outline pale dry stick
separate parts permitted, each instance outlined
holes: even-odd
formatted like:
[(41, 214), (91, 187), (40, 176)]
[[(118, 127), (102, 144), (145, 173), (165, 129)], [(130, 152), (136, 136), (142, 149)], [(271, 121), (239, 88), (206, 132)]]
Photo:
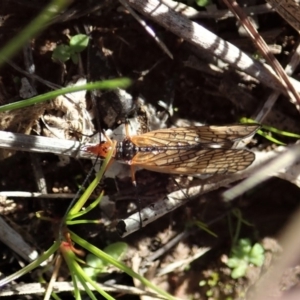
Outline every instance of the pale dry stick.
[[(153, 261), (157, 260), (158, 258), (162, 256), (181, 241), (186, 239), (192, 234), (196, 234), (194, 233), (199, 232), (199, 228), (190, 229), (192, 228), (186, 228), (184, 231), (178, 234), (171, 239), (159, 249), (152, 253), (151, 255), (147, 256), (141, 266), (141, 268), (145, 268), (150, 265)], [(206, 223), (207, 226), (209, 226), (222, 219), (229, 213), (227, 211), (213, 219)], [(206, 248), (207, 251), (211, 250), (209, 249), (211, 248)]]
[[(140, 252), (135, 252), (131, 258), (131, 265), (132, 271), (140, 274), (144, 276), (145, 276), (144, 274), (140, 272), (140, 264), (142, 260), (142, 258), (139, 253)], [(136, 278), (133, 278), (133, 285), (137, 288), (142, 289), (146, 291), (150, 289), (149, 288), (143, 285), (143, 283)], [(146, 275), (146, 279), (152, 282), (153, 278), (153, 270), (151, 273), (150, 268), (148, 268), (148, 272)], [(150, 300), (153, 298), (146, 296), (140, 296), (140, 300)], [(154, 269), (156, 269), (157, 265), (157, 261), (156, 263), (153, 263), (151, 267)]]
[[(279, 154), (275, 157), (253, 168), (251, 176), (232, 188), (224, 192), (222, 196), (225, 201), (231, 201), (244, 193), (248, 190), (263, 182), (272, 176), (279, 172), (283, 170), (287, 170), (297, 162), (299, 161), (300, 155), (300, 144), (297, 144), (290, 147), (286, 148), (284, 152)], [(296, 174), (293, 176), (297, 176), (300, 174)]]
[(57, 256), (56, 256), (55, 260), (54, 269), (52, 272), (52, 274), (50, 280), (47, 285), (47, 288), (44, 295), (43, 300), (49, 300), (52, 294), (53, 291), (54, 293), (54, 285), (57, 280), (58, 274), (59, 276), (59, 272), (63, 259), (61, 254)]
[[(44, 294), (46, 290), (45, 284), (39, 283), (34, 283), (26, 284), (22, 283), (20, 284), (14, 284), (13, 290), (11, 287), (6, 289), (5, 288), (0, 289), (0, 297), (17, 295)], [(101, 287), (101, 289), (107, 292), (116, 293), (128, 294), (137, 295), (148, 295), (153, 297), (153, 299), (167, 299), (157, 294), (152, 292), (146, 292), (140, 289), (133, 287), (115, 284), (111, 285), (107, 284), (96, 283)], [(71, 282), (56, 282), (53, 284), (53, 288), (56, 293), (71, 291), (74, 291), (74, 284)], [(84, 291), (84, 287), (78, 282), (78, 288), (82, 291)], [(90, 289), (94, 291), (95, 289), (94, 287), (88, 284)]]
[(133, 214), (127, 218), (119, 221), (116, 227), (118, 233), (122, 238), (140, 229), (140, 218), (144, 227), (151, 223), (160, 218), (164, 215), (182, 206), (188, 202), (192, 197), (199, 196), (208, 192), (216, 190), (229, 184), (245, 178), (249, 176), (249, 173), (245, 172), (241, 172), (241, 173), (230, 176), (227, 175), (221, 178), (221, 176), (218, 176), (218, 182), (198, 184), (200, 185), (193, 187), (176, 191), (169, 194), (164, 198), (152, 203), (138, 212)]
[(141, 19), (131, 8), (126, 1), (122, 0), (119, 0), (119, 1), (130, 13), (140, 24), (148, 33), (156, 42), (161, 49), (172, 59), (173, 59), (173, 56), (169, 49), (167, 47), (155, 33), (152, 28), (149, 27), (144, 20)]
[(13, 197), (32, 198), (40, 198), (55, 199), (59, 198), (60, 199), (72, 199), (75, 195), (76, 194), (68, 193), (60, 193), (50, 194), (46, 194), (35, 192), (14, 191), (1, 191), (0, 193), (0, 197)]
[[(166, 197), (155, 202), (142, 209), (139, 213), (135, 213), (125, 219), (119, 221), (117, 225), (117, 230), (120, 236), (124, 237), (140, 229), (140, 216), (144, 227), (154, 221), (166, 214), (174, 210), (187, 203), (191, 198), (200, 196), (207, 193), (229, 185), (237, 181), (239, 181), (248, 177), (258, 168), (263, 164), (264, 164), (278, 155), (278, 151), (277, 151), (261, 152), (254, 153), (256, 154), (256, 159), (250, 167), (245, 170), (229, 176), (228, 174), (216, 176), (200, 181), (199, 185), (173, 192), (167, 195)], [(269, 176), (277, 176), (275, 172), (273, 174), (269, 174)], [(247, 191), (247, 186), (245, 186), (245, 190), (241, 191), (243, 192)], [(279, 173), (278, 177), (281, 177)]]
[(0, 148), (11, 150), (32, 152), (47, 153), (53, 153), (53, 154), (69, 156), (76, 158), (83, 158), (90, 159), (91, 155), (85, 151), (82, 150), (82, 143), (75, 141), (52, 138), (37, 136), (28, 135), (3, 131), (0, 131)]
[[(24, 151), (46, 153), (53, 153), (59, 155), (71, 156), (78, 158), (86, 158), (90, 159), (90, 155), (85, 151), (81, 151), (82, 146), (80, 142), (75, 141), (65, 140), (35, 136), (26, 135), (22, 134), (18, 134), (2, 131), (0, 131), (0, 148), (12, 150)], [(58, 195), (53, 195), (56, 197)]]
[[(19, 254), (21, 251), (23, 258), (28, 252), (28, 247), (32, 253), (37, 255), (33, 258), (37, 258), (38, 252), (31, 247), (15, 229), (11, 227), (7, 224), (5, 233), (2, 235), (3, 239), (2, 241), (7, 244), (9, 248)], [(40, 162), (34, 154), (30, 152), (31, 165), (36, 182), (37, 187), (39, 192), (46, 194), (47, 192), (47, 186), (44, 174), (41, 167)], [(26, 69), (29, 74), (35, 74), (35, 67), (31, 49), (27, 43), (23, 48), (24, 58)], [(28, 94), (27, 89), (26, 92), (25, 97), (31, 97), (37, 95), (36, 89), (35, 82), (31, 77), (30, 84), (30, 89), (33, 94)], [(32, 257), (28, 255), (29, 258)]]
[[(232, 66), (250, 75), (266, 85), (285, 94), (287, 94), (286, 90), (277, 76), (274, 72), (268, 65), (264, 65), (250, 57), (231, 44), (225, 41), (198, 24), (175, 12), (158, 0), (126, 0), (129, 4), (141, 13), (148, 17), (188, 42), (196, 46), (201, 51), (209, 52), (218, 57)], [(291, 78), (292, 82), (296, 89), (300, 92), (300, 83), (297, 81)]]
[(268, 46), (262, 38), (258, 33), (256, 29), (250, 21), (249, 19), (240, 7), (236, 1), (232, 0), (223, 0), (224, 2), (230, 9), (241, 23), (249, 35), (253, 42), (261, 52), (265, 58), (274, 69), (278, 76), (281, 81), (282, 85), (285, 86), (287, 94), (288, 94), (292, 102), (299, 111), (300, 109), (300, 98), (296, 90), (293, 85), (290, 81), (287, 75), (278, 61), (270, 51)]
[(181, 260), (175, 261), (158, 270), (156, 276), (158, 277), (174, 272), (179, 273), (177, 272), (182, 271), (186, 270), (187, 267), (190, 266), (193, 261), (195, 261), (205, 254), (212, 249), (209, 247), (201, 247), (203, 248), (199, 248), (193, 255)]
[[(210, 19), (223, 20), (225, 19), (234, 17), (234, 14), (229, 10), (206, 11), (199, 11), (183, 3), (178, 2), (171, 0), (162, 0), (162, 2), (170, 8), (171, 8), (175, 11), (189, 18)], [(269, 4), (260, 4), (262, 5), (249, 6), (244, 8), (244, 10), (247, 14), (248, 15), (252, 15), (250, 16), (264, 14), (273, 11), (273, 7)]]
[[(274, 91), (268, 98), (261, 109), (260, 110), (254, 118), (257, 122), (262, 123), (268, 114), (270, 112), (276, 101), (280, 95), (280, 93), (276, 91)], [(298, 40), (298, 45), (292, 56), (289, 64), (285, 67), (285, 71), (288, 76), (291, 76), (294, 72), (297, 67), (298, 67), (300, 60), (300, 43)]]
[(28, 243), (24, 241), (23, 237), (15, 230), (6, 223), (4, 219), (0, 217), (0, 240), (16, 253), (22, 257), (25, 261), (30, 262), (34, 261), (38, 256), (39, 255), (37, 251), (32, 249), (32, 248)]
[(266, 0), (282, 17), (287, 22), (296, 30), (300, 33), (300, 9), (299, 0)]
[(156, 260), (157, 260), (168, 252), (174, 247), (179, 244), (179, 242), (186, 239), (190, 234), (190, 230), (186, 229), (185, 230), (181, 232), (172, 238), (165, 244), (153, 253), (152, 253), (146, 257), (145, 258), (141, 265), (141, 269), (143, 274), (143, 269), (145, 269), (149, 266)]

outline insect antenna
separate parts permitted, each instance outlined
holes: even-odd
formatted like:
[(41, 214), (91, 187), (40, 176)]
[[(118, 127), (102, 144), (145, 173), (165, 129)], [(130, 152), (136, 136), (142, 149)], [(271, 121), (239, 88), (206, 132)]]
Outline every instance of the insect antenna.
[(178, 188), (180, 190), (187, 200), (191, 199), (190, 198), (180, 185), (175, 179), (174, 176), (170, 176), (170, 177), (173, 182)]
[[(99, 155), (97, 155), (95, 160), (91, 168), (88, 173), (83, 182), (77, 191), (74, 197), (70, 203), (62, 219), (61, 220), (59, 227), (59, 232), (58, 237), (60, 241), (62, 240), (63, 236), (63, 230), (66, 219), (69, 212), (73, 206), (74, 204), (79, 198), (83, 190), (87, 184), (91, 177), (94, 171), (95, 167), (98, 162), (99, 158)], [(96, 119), (96, 124), (98, 129), (101, 129), (101, 124), (98, 111), (98, 107), (97, 102), (92, 93), (91, 96), (93, 105), (93, 109), (96, 110), (96, 115), (95, 113)], [(98, 130), (99, 137), (99, 141), (101, 144), (101, 136), (102, 138), (101, 131), (103, 130)]]
[(141, 214), (142, 204), (141, 199), (139, 195), (138, 187), (136, 181), (134, 185), (133, 183), (134, 187), (136, 196), (137, 203), (137, 207), (139, 215), (140, 228), (144, 227), (143, 226)]
[(98, 157), (97, 157), (93, 166), (85, 178), (82, 184), (77, 191), (75, 195), (71, 201), (62, 219), (61, 220), (59, 227), (59, 238), (60, 242), (62, 240), (64, 223), (65, 223), (67, 216), (67, 215), (73, 206), (74, 204), (79, 198), (83, 190), (87, 184), (87, 183), (90, 179), (93, 173), (95, 165), (98, 159)]

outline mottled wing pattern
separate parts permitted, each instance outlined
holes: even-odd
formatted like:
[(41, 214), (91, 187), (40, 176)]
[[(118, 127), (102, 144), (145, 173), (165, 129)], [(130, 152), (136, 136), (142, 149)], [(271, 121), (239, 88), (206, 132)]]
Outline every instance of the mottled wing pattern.
[(151, 152), (140, 152), (135, 155), (131, 162), (131, 165), (140, 166), (146, 169), (158, 172), (178, 174), (214, 174), (233, 173), (247, 168), (255, 160), (255, 154), (247, 150), (241, 149), (217, 149), (199, 150), (191, 149), (187, 150), (181, 149), (169, 150), (162, 152), (155, 151)]
[(161, 129), (153, 131), (137, 136), (130, 137), (130, 140), (136, 145), (140, 147), (165, 147), (188, 146), (198, 144), (202, 144), (203, 146), (211, 144), (215, 145), (219, 144), (221, 147), (230, 148), (233, 144), (235, 142), (253, 134), (259, 129), (259, 125), (252, 125), (247, 125), (216, 126), (200, 126), (176, 128)]

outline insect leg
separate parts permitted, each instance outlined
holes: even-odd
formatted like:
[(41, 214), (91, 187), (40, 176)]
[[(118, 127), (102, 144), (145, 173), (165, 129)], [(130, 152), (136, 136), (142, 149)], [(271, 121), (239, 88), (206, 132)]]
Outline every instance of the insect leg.
[(110, 139), (108, 135), (107, 136), (105, 132), (103, 129), (103, 134), (105, 138), (107, 141), (108, 142), (111, 144), (113, 144), (112, 140)]
[(134, 166), (130, 166), (131, 168), (131, 173), (132, 183), (136, 188), (137, 185), (135, 175), (135, 170)]
[(131, 166), (131, 171), (132, 183), (135, 189), (137, 202), (137, 206), (139, 214), (140, 229), (141, 228), (143, 227), (142, 219), (140, 211), (141, 211), (141, 200), (139, 196), (137, 182), (136, 183), (135, 172), (135, 167), (133, 166)]
[(130, 120), (126, 119), (125, 124), (125, 130), (126, 138), (129, 139), (130, 139), (130, 134), (129, 121)]

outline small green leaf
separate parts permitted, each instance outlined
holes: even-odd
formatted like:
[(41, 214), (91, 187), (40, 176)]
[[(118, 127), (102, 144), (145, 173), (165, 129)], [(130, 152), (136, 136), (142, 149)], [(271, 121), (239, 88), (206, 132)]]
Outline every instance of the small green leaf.
[(201, 280), (199, 283), (199, 286), (204, 286), (208, 283), (204, 280)]
[(230, 257), (226, 263), (227, 266), (233, 269), (234, 268), (238, 267), (241, 261), (241, 260), (235, 257), (232, 257), (231, 259)]
[(81, 34), (80, 34), (73, 36), (70, 40), (70, 47), (72, 52), (74, 52), (78, 53), (83, 51), (87, 46), (89, 41), (89, 37), (87, 35)]
[(264, 253), (264, 249), (262, 245), (258, 243), (256, 243), (252, 248), (250, 253), (253, 257), (254, 256), (260, 255)]
[(240, 239), (237, 245), (234, 246), (232, 250), (232, 256), (237, 256), (235, 257), (243, 258), (243, 257), (248, 255), (252, 248), (251, 245), (251, 241), (248, 239)]
[(229, 268), (233, 269), (231, 275), (231, 277), (235, 279), (244, 276), (250, 263), (251, 263), (257, 266), (262, 266), (264, 259), (264, 249), (261, 244), (257, 243), (253, 246), (251, 246), (251, 239), (240, 239), (237, 245), (234, 246), (231, 252), (231, 255), (226, 264)]
[(123, 255), (126, 253), (128, 246), (126, 243), (122, 242), (117, 242), (112, 244), (111, 244), (104, 249), (103, 251), (110, 255), (111, 256), (118, 261), (122, 259)]
[(217, 285), (219, 280), (219, 274), (215, 272), (213, 272), (210, 277), (212, 277), (207, 281), (209, 282), (207, 282), (210, 287), (213, 287)]
[(239, 243), (239, 246), (241, 250), (245, 255), (249, 253), (250, 253), (251, 249), (252, 249), (251, 244), (251, 243), (250, 239), (241, 239)]
[[(105, 268), (109, 265), (109, 262), (102, 259), (92, 254), (88, 254), (86, 258), (86, 262), (88, 266), (84, 268), (84, 269), (86, 273), (91, 278), (96, 279), (98, 275), (104, 272), (105, 272)], [(112, 257), (116, 260), (121, 260), (121, 258), (127, 250), (128, 247), (126, 243), (122, 242), (116, 242), (106, 247), (103, 251)]]
[(52, 56), (52, 58), (54, 61), (65, 62), (70, 59), (71, 52), (70, 51), (70, 47), (66, 45), (63, 44), (58, 46), (54, 49)]
[(264, 259), (264, 255), (260, 255), (262, 256), (253, 257), (249, 259), (249, 262), (256, 266), (261, 267), (263, 265)]
[(96, 279), (98, 275), (105, 271), (105, 264), (104, 266), (103, 260), (92, 254), (88, 254), (86, 258), (86, 262), (88, 266), (83, 268), (85, 272), (90, 278), (95, 279)]
[(78, 64), (79, 59), (78, 54), (79, 53), (71, 53), (71, 58), (74, 64)]
[(261, 267), (264, 261), (264, 249), (261, 244), (257, 243), (252, 247), (251, 253), (250, 251), (250, 255), (249, 262), (250, 262), (255, 265)]
[(195, 0), (196, 4), (201, 7), (205, 7), (211, 4), (211, 1), (209, 0)]
[(236, 279), (244, 276), (246, 273), (248, 266), (247, 262), (243, 261), (240, 261), (240, 263), (238, 267), (234, 268), (231, 274), (231, 277), (234, 279)]

